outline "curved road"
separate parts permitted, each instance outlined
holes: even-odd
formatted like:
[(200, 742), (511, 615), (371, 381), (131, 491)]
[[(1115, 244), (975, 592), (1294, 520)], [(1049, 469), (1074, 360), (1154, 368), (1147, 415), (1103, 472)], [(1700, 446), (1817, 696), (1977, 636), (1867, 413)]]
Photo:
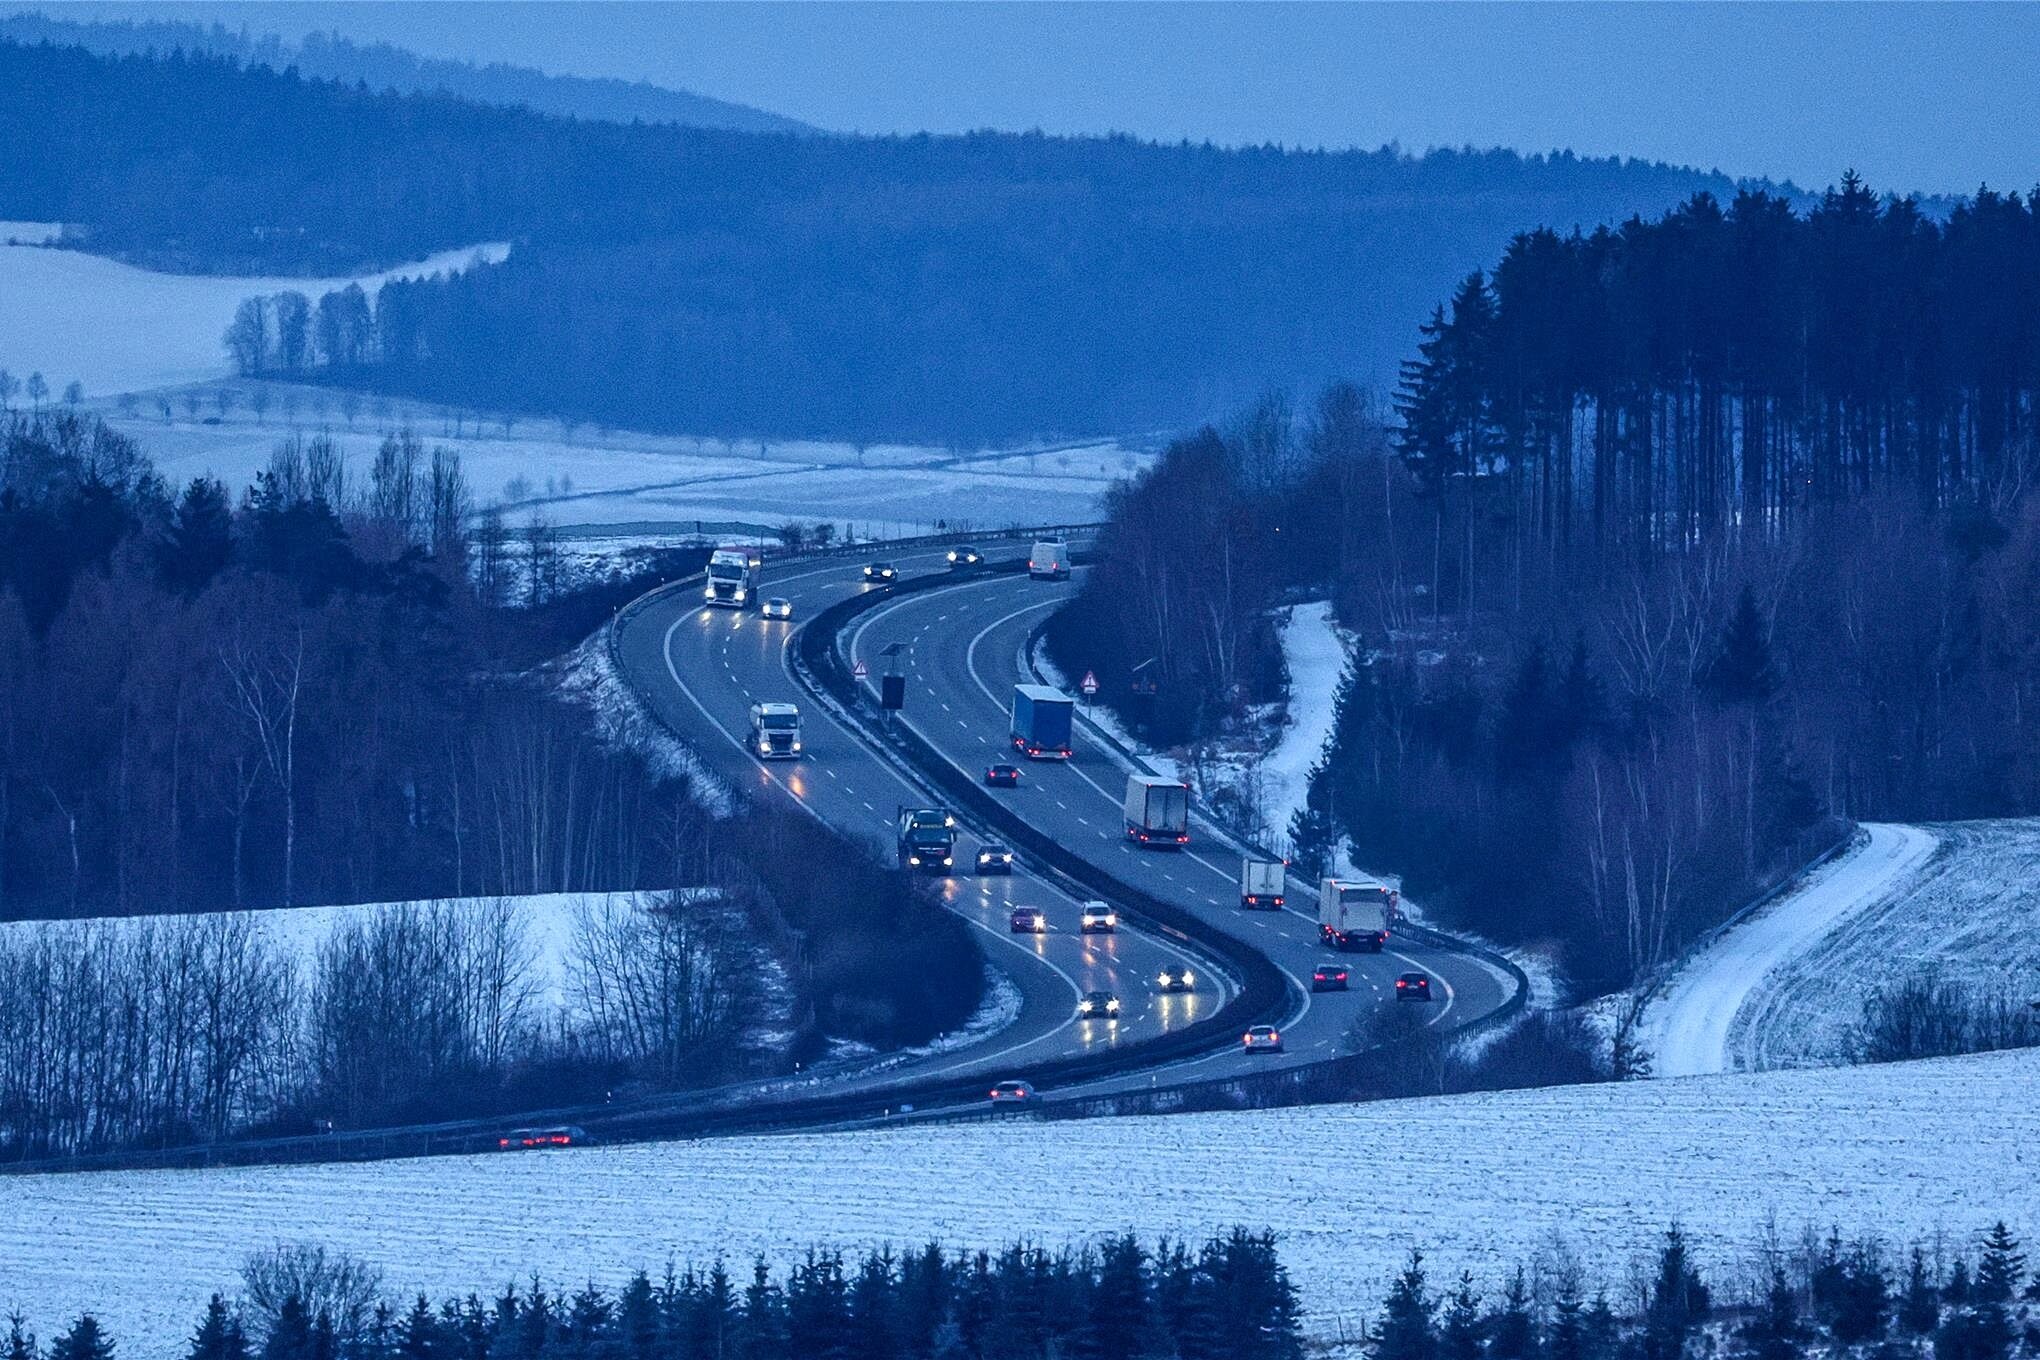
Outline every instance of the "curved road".
[[(904, 772), (811, 700), (794, 679), (789, 656), (797, 628), (827, 605), (867, 589), (861, 578), (862, 558), (796, 561), (766, 571), (764, 593), (789, 599), (796, 610), (793, 622), (765, 622), (755, 612), (705, 608), (695, 587), (680, 586), (640, 603), (619, 619), (616, 642), (625, 677), (670, 728), (681, 735), (715, 773), (740, 788), (777, 790), (845, 834), (873, 842), (881, 856), (889, 856), (897, 808), (937, 803)], [(964, 827), (956, 857), (965, 874), (943, 881), (944, 902), (983, 932), (986, 958), (1012, 981), (1020, 1000), (1019, 1017), (993, 1035), (937, 1053), (886, 1063), (834, 1084), (836, 1090), (977, 1071), (990, 1078), (1024, 1075), (1030, 1064), (1127, 1044), (1185, 1025), (1213, 1012), (1233, 988), (1202, 959), (1161, 938), (1123, 927), (1116, 934), (1083, 936), (1075, 929), (1079, 904), (1020, 865), (1013, 877), (970, 877), (978, 840)], [(804, 757), (798, 761), (760, 763), (741, 747), (753, 701), (794, 701), (802, 706)], [(1118, 1022), (1079, 1021), (1074, 1014), (1081, 994), (1095, 989), (1119, 995), (1124, 1010)], [(1198, 978), (1195, 993), (1162, 995), (1154, 984), (1161, 967), (1189, 963)], [(1051, 920), (1047, 935), (1013, 935), (1008, 922), (1014, 905), (1040, 906)], [(902, 573), (947, 569), (941, 549), (891, 557)]]
[[(1213, 931), (1234, 935), (1274, 962), (1292, 981), (1297, 1013), (1284, 1025), (1285, 1053), (1250, 1056), (1229, 1050), (1170, 1067), (1172, 1077), (1224, 1076), (1243, 1069), (1320, 1061), (1344, 1051), (1355, 1022), (1393, 1001), (1394, 977), (1414, 969), (1430, 974), (1438, 998), (1426, 1008), (1429, 1023), (1454, 1027), (1485, 1015), (1508, 999), (1511, 981), (1474, 957), (1400, 938), (1381, 954), (1335, 954), (1318, 942), (1314, 886), (1292, 881), (1289, 906), (1280, 912), (1245, 912), (1238, 907), (1239, 856), (1222, 833), (1201, 818), (1192, 820), (1193, 844), (1183, 852), (1144, 850), (1129, 845), (1124, 836), (1122, 801), (1128, 767), (1121, 756), (1080, 722), (1075, 756), (1068, 762), (1025, 762), (1021, 787), (1002, 793), (1035, 826), (1115, 877), (1192, 911)], [(996, 575), (950, 589), (907, 596), (862, 616), (846, 633), (847, 648), (874, 671), (881, 648), (901, 643), (908, 681), (905, 719), (952, 762), (968, 771), (1007, 757), (1008, 706), (1014, 682), (1034, 680), (1023, 656), (1028, 634), (1074, 587)], [(1310, 978), (1317, 965), (1335, 960), (1351, 971), (1351, 991), (1310, 994)]]

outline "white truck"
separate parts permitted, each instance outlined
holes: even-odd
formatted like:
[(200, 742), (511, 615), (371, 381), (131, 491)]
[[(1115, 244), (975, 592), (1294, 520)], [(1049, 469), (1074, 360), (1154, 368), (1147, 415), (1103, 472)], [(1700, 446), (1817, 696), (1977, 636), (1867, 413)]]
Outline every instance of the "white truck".
[(751, 705), (750, 711), (750, 744), (754, 754), (761, 759), (799, 759), (802, 751), (800, 711), (794, 703), (764, 702)]
[(1398, 894), (1395, 890), (1375, 880), (1326, 878), (1321, 882), (1319, 912), (1321, 940), (1327, 945), (1341, 951), (1380, 952), (1384, 947), (1397, 912)]
[(1177, 848), (1188, 844), (1189, 786), (1177, 779), (1137, 774), (1129, 775), (1124, 802), (1124, 817), (1127, 839), (1140, 845)]
[(1031, 579), (1056, 581), (1067, 579), (1071, 571), (1070, 553), (1066, 539), (1044, 539), (1033, 542), (1028, 561), (1028, 573)]
[(1285, 898), (1286, 862), (1246, 856), (1242, 858), (1240, 895), (1242, 908), (1252, 910), (1278, 910), (1284, 906)]
[(703, 599), (706, 605), (739, 609), (757, 600), (762, 557), (752, 550), (738, 547), (717, 547), (711, 554), (706, 570)]

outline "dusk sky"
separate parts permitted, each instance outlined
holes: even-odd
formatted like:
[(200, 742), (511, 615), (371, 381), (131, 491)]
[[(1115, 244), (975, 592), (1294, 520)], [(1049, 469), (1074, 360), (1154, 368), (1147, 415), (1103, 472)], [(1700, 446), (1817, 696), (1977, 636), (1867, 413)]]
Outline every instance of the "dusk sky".
[(83, 3), (43, 7), (71, 17), (180, 17), (298, 38), (314, 28), (399, 44), (430, 55), (530, 65), (557, 72), (639, 78), (770, 109), (833, 130), (877, 132), (995, 128), (1311, 146), (1471, 145), (1638, 156), (1823, 187), (1853, 165), (1878, 189), (1966, 193), (1981, 183), (2022, 191), (2040, 182), (2040, 146), (2031, 135), (2040, 95), (2040, 5), (1931, 4), (1549, 5), (1036, 4), (376, 4)]

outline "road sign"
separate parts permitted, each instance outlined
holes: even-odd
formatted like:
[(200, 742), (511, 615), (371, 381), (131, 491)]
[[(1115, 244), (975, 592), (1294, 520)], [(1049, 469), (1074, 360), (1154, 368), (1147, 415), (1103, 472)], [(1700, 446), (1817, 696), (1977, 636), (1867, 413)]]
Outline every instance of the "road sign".
[(1093, 672), (1087, 670), (1080, 684), (1080, 689), (1087, 698), (1093, 696), (1099, 691), (1099, 684)]
[(885, 710), (899, 710), (904, 708), (904, 692), (905, 676), (889, 673), (881, 678), (881, 707)]
[(855, 662), (853, 666), (853, 678), (860, 680), (867, 678), (868, 674), (868, 669), (864, 661), (860, 659)]

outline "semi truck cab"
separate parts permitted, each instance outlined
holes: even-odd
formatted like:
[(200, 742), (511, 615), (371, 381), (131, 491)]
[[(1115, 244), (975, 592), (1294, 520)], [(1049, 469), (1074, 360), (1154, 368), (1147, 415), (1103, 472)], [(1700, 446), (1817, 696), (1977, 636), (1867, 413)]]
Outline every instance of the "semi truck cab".
[(712, 551), (706, 570), (703, 599), (706, 605), (739, 609), (756, 600), (758, 593), (758, 579), (762, 561), (758, 554), (746, 548), (721, 547)]
[(800, 711), (796, 705), (789, 703), (766, 702), (752, 705), (750, 711), (751, 734), (750, 743), (754, 753), (761, 759), (798, 759), (802, 751)]
[(938, 808), (901, 809), (899, 814), (896, 846), (899, 866), (932, 874), (947, 874), (954, 868), (955, 820), (946, 810)]

